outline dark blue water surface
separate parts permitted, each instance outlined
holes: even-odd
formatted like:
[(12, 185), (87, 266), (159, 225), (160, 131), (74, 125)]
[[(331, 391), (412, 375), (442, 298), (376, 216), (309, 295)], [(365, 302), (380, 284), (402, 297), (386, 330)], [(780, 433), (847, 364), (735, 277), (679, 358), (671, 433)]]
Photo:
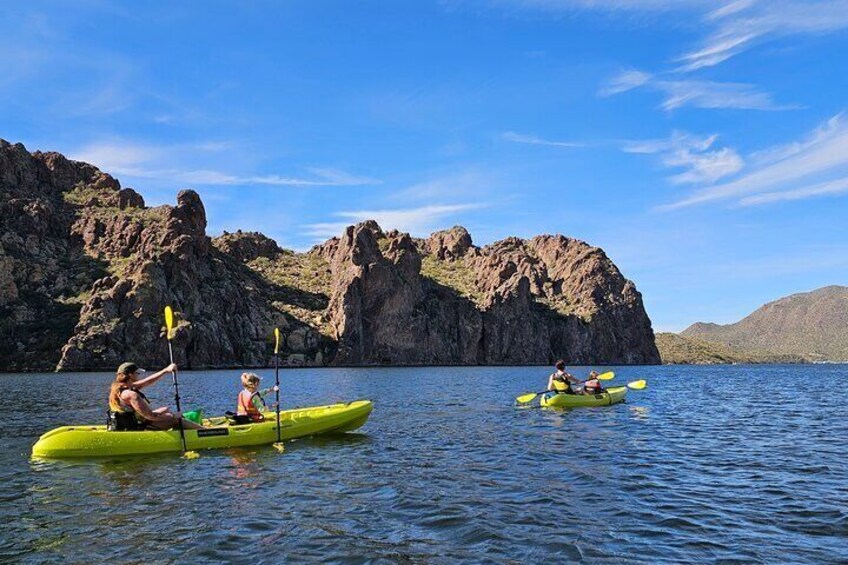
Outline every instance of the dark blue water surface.
[[(673, 563), (689, 562), (846, 563), (848, 552), (848, 365), (818, 366), (616, 367), (619, 381), (648, 378), (649, 389), (629, 392), (626, 405), (561, 412), (513, 406), (516, 394), (545, 388), (546, 368), (447, 368), (286, 370), (282, 374), (285, 406), (302, 406), (365, 398), (375, 401), (370, 421), (358, 433), (289, 442), (283, 455), (270, 447), (203, 452), (195, 461), (167, 455), (106, 460), (30, 462), (30, 447), (45, 430), (64, 424), (101, 422), (110, 374), (0, 375), (0, 438), (0, 562), (170, 562), (174, 563), (311, 561), (448, 563), (460, 561), (512, 562)], [(202, 406), (209, 415), (235, 407), (239, 371), (181, 372), (183, 407)], [(168, 377), (150, 389), (154, 405), (171, 402)], [(273, 371), (262, 371), (264, 385), (273, 379)]]

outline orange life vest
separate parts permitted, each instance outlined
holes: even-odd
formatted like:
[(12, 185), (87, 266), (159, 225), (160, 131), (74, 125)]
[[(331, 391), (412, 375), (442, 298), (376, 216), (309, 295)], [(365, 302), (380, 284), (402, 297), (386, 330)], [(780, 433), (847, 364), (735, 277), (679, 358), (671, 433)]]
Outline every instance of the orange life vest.
[(584, 384), (584, 388), (595, 393), (599, 393), (603, 391), (602, 383), (597, 379), (587, 380)]
[(242, 390), (239, 394), (238, 398), (237, 415), (248, 416), (254, 421), (261, 421), (265, 418), (260, 411), (255, 407), (252, 401), (253, 397), (259, 393), (257, 392), (252, 393), (248, 390)]

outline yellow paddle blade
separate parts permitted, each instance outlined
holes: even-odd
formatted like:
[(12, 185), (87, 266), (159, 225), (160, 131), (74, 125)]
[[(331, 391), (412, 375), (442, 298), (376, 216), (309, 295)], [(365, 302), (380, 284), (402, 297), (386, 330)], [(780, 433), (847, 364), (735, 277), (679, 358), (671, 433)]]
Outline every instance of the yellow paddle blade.
[(517, 403), (526, 403), (532, 401), (537, 395), (537, 393), (527, 393), (516, 398)]
[(610, 380), (614, 379), (615, 375), (615, 373), (611, 371), (610, 372), (606, 372), (597, 376), (598, 381), (599, 380)]
[(280, 332), (279, 328), (275, 328), (274, 330), (275, 340), (275, 345), (274, 354), (277, 355), (279, 351), (280, 339)]
[(640, 390), (646, 388), (647, 384), (647, 382), (643, 379), (641, 380), (634, 381), (627, 383), (627, 386), (631, 389)]
[(199, 453), (195, 451), (188, 451), (183, 454), (183, 458), (186, 459), (196, 459), (200, 457)]
[(286, 450), (283, 443), (275, 443), (271, 445), (274, 446), (272, 447), (278, 451), (278, 452), (282, 453)]
[(167, 330), (167, 339), (170, 340), (173, 334), (173, 309), (169, 306), (165, 306), (165, 319)]

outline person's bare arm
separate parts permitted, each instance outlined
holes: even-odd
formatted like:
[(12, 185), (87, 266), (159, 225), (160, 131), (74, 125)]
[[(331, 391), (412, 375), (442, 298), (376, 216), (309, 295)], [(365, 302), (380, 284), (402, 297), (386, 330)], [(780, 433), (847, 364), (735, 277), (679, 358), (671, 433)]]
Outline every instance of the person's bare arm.
[(123, 398), (130, 404), (137, 414), (146, 420), (155, 421), (159, 418), (159, 414), (155, 413), (150, 407), (148, 403), (137, 393), (133, 391), (124, 391), (124, 395)]
[(163, 376), (168, 373), (173, 372), (177, 368), (176, 364), (172, 364), (167, 367), (155, 373), (150, 376), (143, 379), (137, 381), (134, 385), (137, 388), (143, 388), (152, 384), (159, 380)]

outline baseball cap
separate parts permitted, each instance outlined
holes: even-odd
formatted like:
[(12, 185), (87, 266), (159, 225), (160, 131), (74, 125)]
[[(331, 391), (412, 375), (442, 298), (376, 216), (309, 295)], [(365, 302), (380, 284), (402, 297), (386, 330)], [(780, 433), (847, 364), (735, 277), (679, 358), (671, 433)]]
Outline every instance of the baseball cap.
[(134, 373), (143, 373), (146, 371), (143, 369), (138, 367), (138, 365), (132, 362), (123, 362), (119, 367), (117, 371), (119, 373), (127, 374)]

